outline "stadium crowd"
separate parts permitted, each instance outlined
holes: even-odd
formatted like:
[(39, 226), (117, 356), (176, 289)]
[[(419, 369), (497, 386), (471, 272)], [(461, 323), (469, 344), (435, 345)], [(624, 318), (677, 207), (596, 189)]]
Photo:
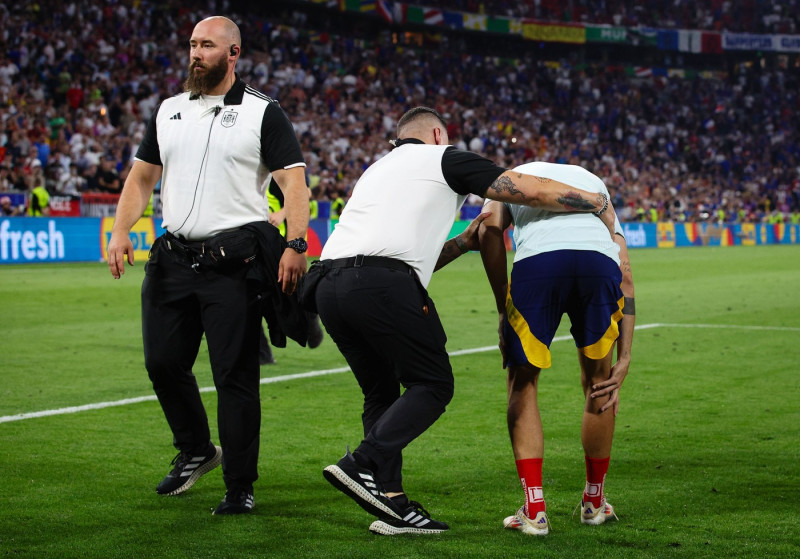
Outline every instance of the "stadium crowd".
[(411, 4), (424, 5), (441, 9), (501, 16), (555, 21), (588, 23), (630, 27), (638, 26), (671, 29), (689, 29), (757, 33), (796, 34), (800, 28), (800, 3), (796, 0), (777, 0), (766, 2), (755, 0), (704, 0), (699, 2), (692, 0), (566, 0), (416, 0)]
[[(364, 168), (389, 151), (397, 117), (416, 104), (435, 107), (448, 118), (451, 142), (485, 155), (507, 168), (531, 160), (578, 164), (605, 178), (623, 220), (800, 221), (800, 73), (799, 68), (737, 64), (723, 77), (636, 77), (608, 64), (577, 64), (570, 60), (546, 61), (529, 52), (514, 52), (514, 60), (467, 51), (447, 34), (433, 48), (396, 43), (388, 29), (365, 37), (355, 26), (351, 34), (323, 26), (309, 28), (308, 13), (298, 9), (272, 16), (229, 14), (240, 23), (244, 45), (237, 69), (243, 79), (279, 101), (294, 122), (308, 165), (308, 182), (318, 200), (344, 199)], [(119, 192), (148, 120), (161, 99), (181, 91), (189, 47), (183, 42), (195, 22), (226, 7), (211, 4), (199, 9), (142, 1), (137, 8), (95, 0), (80, 3), (46, 0), (36, 4), (0, 5), (0, 191), (28, 191), (41, 186), (58, 193)], [(571, 2), (607, 15), (634, 3), (625, 1), (593, 2)], [(513, 2), (482, 2), (499, 13)], [(474, 9), (473, 2), (448, 2), (465, 10)], [(713, 0), (696, 4), (710, 9), (720, 3)], [(640, 3), (666, 10), (666, 2)], [(797, 3), (789, 0), (776, 4), (785, 8)], [(527, 5), (551, 6), (544, 1)]]

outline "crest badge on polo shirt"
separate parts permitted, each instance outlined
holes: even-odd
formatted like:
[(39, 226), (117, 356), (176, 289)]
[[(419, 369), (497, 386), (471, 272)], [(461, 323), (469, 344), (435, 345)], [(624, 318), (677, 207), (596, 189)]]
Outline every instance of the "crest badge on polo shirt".
[(231, 127), (235, 124), (237, 117), (237, 113), (232, 110), (227, 110), (222, 114), (221, 121), (221, 125), (224, 127)]

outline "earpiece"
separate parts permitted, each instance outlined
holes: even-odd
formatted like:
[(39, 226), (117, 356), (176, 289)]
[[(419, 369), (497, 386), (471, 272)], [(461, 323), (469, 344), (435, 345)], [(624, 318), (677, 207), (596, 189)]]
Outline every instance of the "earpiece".
[(230, 56), (234, 57), (237, 55), (238, 51), (236, 45), (232, 44), (230, 47)]

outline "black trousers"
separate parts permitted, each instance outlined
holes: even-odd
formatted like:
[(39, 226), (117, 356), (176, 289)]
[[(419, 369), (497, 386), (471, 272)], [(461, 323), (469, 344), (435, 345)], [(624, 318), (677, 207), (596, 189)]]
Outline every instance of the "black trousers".
[[(376, 476), (388, 492), (402, 492), (402, 450), (436, 421), (452, 398), (454, 380), (445, 346), (446, 336), (433, 303), (412, 273), (380, 267), (333, 268), (321, 280), (315, 293), (319, 315), (329, 334), (349, 364), (361, 388), (364, 398), (362, 419), (365, 436), (356, 451), (370, 458), (377, 465)], [(401, 396), (401, 384), (405, 389)]]
[(227, 487), (250, 489), (257, 476), (261, 410), (260, 404), (259, 335), (261, 319), (255, 286), (246, 280), (248, 265), (238, 263), (221, 269), (193, 268), (191, 256), (169, 250), (161, 237), (154, 244), (142, 288), (142, 318), (145, 364), (154, 389), (173, 434), (174, 444), (181, 452), (200, 453), (206, 449), (210, 441), (208, 420), (192, 368), (197, 357), (202, 338), (205, 333), (218, 401), (218, 427), (223, 456), (223, 475)]

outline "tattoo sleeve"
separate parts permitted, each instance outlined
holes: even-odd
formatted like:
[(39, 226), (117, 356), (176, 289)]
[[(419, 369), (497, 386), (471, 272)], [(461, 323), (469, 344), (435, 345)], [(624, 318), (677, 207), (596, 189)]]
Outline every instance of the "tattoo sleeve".
[(501, 175), (491, 184), (489, 188), (497, 193), (506, 192), (513, 195), (521, 194), (522, 200), (526, 198), (524, 194), (518, 189), (513, 181), (508, 177)]
[[(593, 211), (597, 209), (597, 205), (581, 197), (581, 195), (571, 190), (564, 195), (558, 197), (557, 201), (569, 210), (588, 211)], [(600, 205), (602, 206), (602, 201), (600, 201)]]
[(434, 271), (439, 269), (456, 259), (464, 253), (459, 248), (454, 240), (450, 239), (444, 244), (439, 257), (435, 266)]
[(624, 306), (622, 310), (623, 315), (636, 315), (635, 308), (635, 299), (632, 297), (624, 297)]

